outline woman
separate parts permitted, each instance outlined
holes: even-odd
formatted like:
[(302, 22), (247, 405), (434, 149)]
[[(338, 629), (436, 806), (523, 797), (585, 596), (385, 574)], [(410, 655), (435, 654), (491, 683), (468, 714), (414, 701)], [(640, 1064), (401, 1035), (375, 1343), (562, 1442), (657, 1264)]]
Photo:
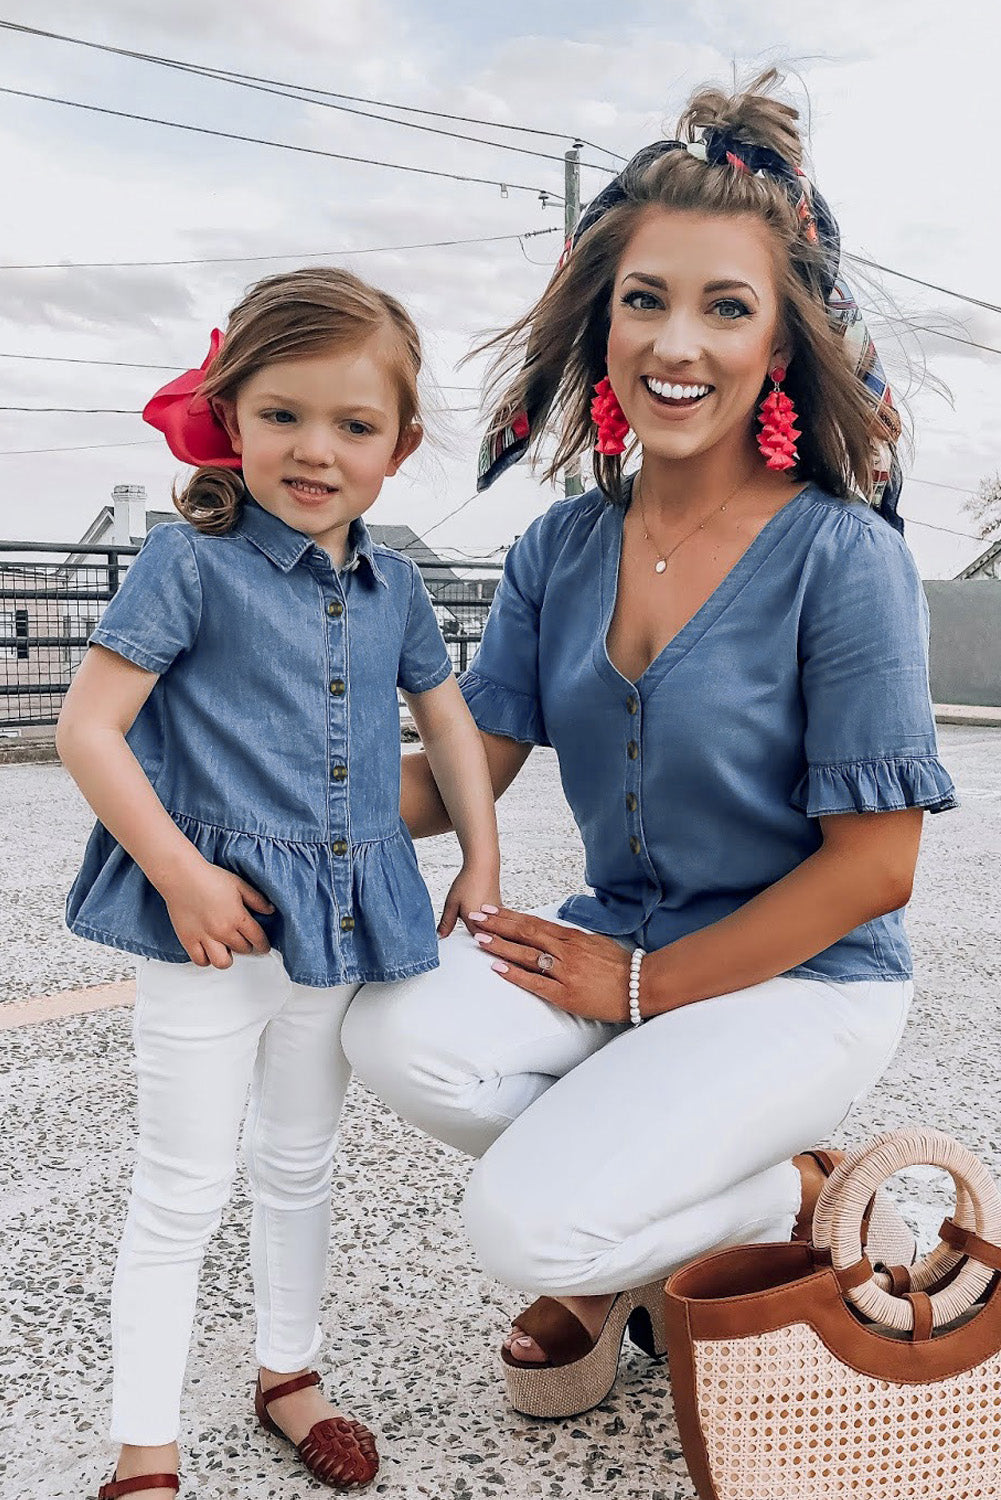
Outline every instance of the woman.
[[(502, 371), (522, 356), (488, 448), (486, 483), (548, 425), (559, 435), (552, 475), (598, 439), (597, 490), (553, 505), (511, 548), (479, 654), (463, 682), (500, 796), (537, 743), (556, 746), (565, 791), (584, 840), (591, 896), (575, 896), (542, 918), (504, 910), (473, 914), (473, 932), (444, 943), (438, 973), (361, 992), (345, 1021), (344, 1046), (361, 1077), (409, 1121), (480, 1158), (464, 1200), (465, 1224), (485, 1267), (503, 1281), (543, 1294), (518, 1320), (502, 1354), (512, 1403), (533, 1415), (573, 1415), (603, 1398), (613, 1381), (626, 1319), (637, 1342), (659, 1353), (659, 1283), (676, 1265), (717, 1245), (804, 1235), (830, 1158), (793, 1154), (834, 1129), (885, 1070), (900, 1040), (913, 990), (904, 924), (924, 811), (955, 806), (953, 786), (938, 760), (927, 682), (925, 600), (898, 526), (897, 417), (852, 296), (838, 279), (838, 233), (827, 206), (802, 175), (795, 111), (770, 97), (772, 72), (739, 95), (697, 94), (679, 124), (679, 140), (645, 148), (586, 211), (565, 261), (535, 308), (500, 340)], [(404, 818), (417, 837), (448, 827), (422, 756), (405, 761)], [(899, 1257), (885, 1208), (868, 1244), (871, 1259)], [(642, 454), (635, 477), (622, 480), (620, 452), (629, 427)]]

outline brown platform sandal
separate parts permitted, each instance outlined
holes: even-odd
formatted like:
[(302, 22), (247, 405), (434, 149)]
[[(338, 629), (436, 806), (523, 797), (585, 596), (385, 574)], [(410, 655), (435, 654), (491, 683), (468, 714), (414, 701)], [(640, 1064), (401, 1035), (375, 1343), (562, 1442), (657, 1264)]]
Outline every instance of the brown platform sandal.
[(98, 1493), (98, 1500), (116, 1500), (145, 1491), (164, 1488), (179, 1491), (180, 1483), (178, 1474), (161, 1473), (133, 1477), (129, 1479), (119, 1480), (113, 1476), (111, 1480), (102, 1486)]
[(267, 1408), (271, 1402), (321, 1382), (319, 1374), (313, 1371), (281, 1383), (264, 1392), (258, 1378), (255, 1395), (255, 1410), (259, 1423), (264, 1429), (296, 1447), (303, 1462), (313, 1476), (331, 1487), (343, 1489), (365, 1485), (373, 1479), (379, 1467), (375, 1438), (371, 1432), (359, 1422), (341, 1417), (327, 1418), (315, 1424), (298, 1445), (268, 1415)]
[[(888, 1195), (880, 1188), (870, 1202), (862, 1221), (862, 1246), (870, 1261), (877, 1270), (913, 1265), (917, 1255), (917, 1243), (914, 1234)], [(807, 1156), (820, 1168), (825, 1178), (829, 1177), (846, 1153), (842, 1150), (825, 1150), (817, 1148), (799, 1154), (793, 1162)], [(804, 1200), (791, 1239), (809, 1241), (812, 1237), (812, 1220), (815, 1203)]]
[(506, 1348), (501, 1351), (509, 1401), (516, 1410), (534, 1417), (563, 1418), (578, 1415), (600, 1404), (608, 1396), (615, 1383), (623, 1343), (627, 1330), (633, 1343), (652, 1358), (659, 1358), (667, 1352), (663, 1283), (663, 1278), (644, 1287), (617, 1294), (598, 1336), (594, 1340), (577, 1317), (553, 1298), (541, 1297), (517, 1318), (517, 1326), (548, 1354), (544, 1363), (518, 1361)]

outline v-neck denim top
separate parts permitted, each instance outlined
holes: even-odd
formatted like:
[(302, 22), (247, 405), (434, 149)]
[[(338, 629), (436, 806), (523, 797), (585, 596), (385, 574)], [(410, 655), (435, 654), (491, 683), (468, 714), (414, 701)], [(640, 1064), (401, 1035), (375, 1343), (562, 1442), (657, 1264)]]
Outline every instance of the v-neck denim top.
[[(821, 846), (821, 815), (912, 808), (940, 811), (957, 805), (952, 782), (939, 761), (927, 674), (927, 606), (914, 562), (901, 537), (865, 504), (841, 501), (810, 484), (771, 518), (720, 585), (634, 684), (611, 665), (605, 642), (617, 594), (624, 513), (596, 491), (554, 504), (510, 549), (479, 652), (460, 684), (480, 729), (518, 741), (556, 747), (565, 794), (582, 835), (590, 895), (572, 896), (559, 915), (592, 931), (624, 937), (650, 952), (726, 917), (795, 868)], [(839, 981), (906, 977), (912, 968), (900, 911), (871, 920), (790, 973)]]
[[(360, 519), (349, 532), (350, 563), (338, 572), (325, 551), (248, 498), (234, 529), (225, 536), (208, 536), (181, 522), (153, 528), (90, 639), (159, 676), (126, 739), (175, 824), (210, 862), (240, 875), (275, 904), (275, 915), (257, 917), (294, 981), (315, 987), (403, 978), (437, 966), (435, 918), (400, 811), (400, 736), (397, 687), (419, 694), (443, 682), (452, 669), (429, 598), (413, 559), (374, 544)], [(102, 825), (96, 825), (67, 903), (67, 925), (80, 936), (160, 960), (187, 961), (160, 894)]]

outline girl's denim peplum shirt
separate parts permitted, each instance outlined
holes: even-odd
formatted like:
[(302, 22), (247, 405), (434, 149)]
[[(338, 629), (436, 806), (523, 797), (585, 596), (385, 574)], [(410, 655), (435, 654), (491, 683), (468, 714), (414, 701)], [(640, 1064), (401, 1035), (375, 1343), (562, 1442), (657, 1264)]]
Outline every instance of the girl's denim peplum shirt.
[[(397, 687), (418, 694), (439, 685), (452, 670), (429, 598), (413, 559), (374, 544), (360, 518), (350, 527), (348, 564), (339, 571), (320, 547), (248, 498), (234, 529), (225, 536), (207, 536), (182, 522), (153, 528), (90, 640), (160, 676), (126, 738), (167, 812), (207, 860), (241, 876), (275, 904), (275, 915), (258, 918), (294, 981), (318, 987), (407, 977), (437, 966), (435, 918), (400, 811), (400, 741)], [(138, 954), (173, 962), (188, 962), (161, 897), (125, 850), (98, 823), (67, 901), (67, 923), (74, 934)]]

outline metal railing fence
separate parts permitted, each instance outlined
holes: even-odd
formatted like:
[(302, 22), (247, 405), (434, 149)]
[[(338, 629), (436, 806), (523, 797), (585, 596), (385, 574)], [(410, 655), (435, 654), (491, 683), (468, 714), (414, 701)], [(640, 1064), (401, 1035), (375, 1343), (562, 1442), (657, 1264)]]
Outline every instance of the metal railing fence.
[[(88, 639), (139, 547), (90, 543), (74, 544), (0, 541), (0, 732), (14, 737), (22, 728), (54, 726), (71, 679), (87, 647)], [(443, 564), (419, 563), (455, 669), (460, 672), (466, 669), (479, 644), (497, 577), (461, 579), (444, 575)], [(502, 565), (476, 564), (476, 572), (498, 575)]]

